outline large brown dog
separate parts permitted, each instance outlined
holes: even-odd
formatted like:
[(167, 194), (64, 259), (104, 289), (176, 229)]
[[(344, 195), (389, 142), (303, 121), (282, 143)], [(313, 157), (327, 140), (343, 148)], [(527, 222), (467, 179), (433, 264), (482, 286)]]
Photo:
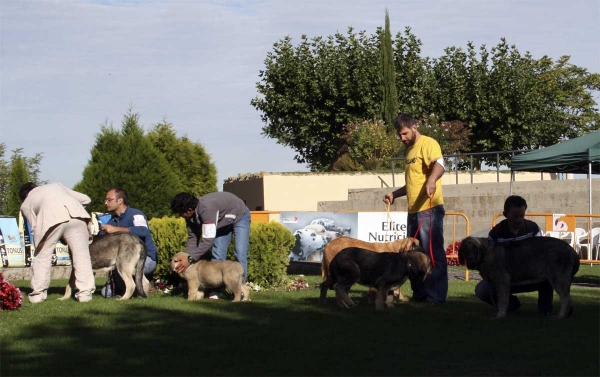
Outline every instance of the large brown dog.
[[(331, 262), (339, 252), (348, 247), (355, 247), (378, 252), (400, 252), (417, 251), (419, 247), (419, 242), (417, 239), (409, 237), (404, 239), (400, 239), (392, 242), (384, 242), (376, 243), (368, 242), (349, 237), (338, 237), (329, 242), (324, 249), (322, 261), (322, 274), (324, 282), (327, 279), (329, 271), (329, 266)], [(408, 299), (403, 296), (400, 286), (394, 293), (402, 302), (408, 301)]]
[(578, 255), (570, 245), (563, 241), (552, 237), (535, 237), (516, 242), (504, 243), (494, 243), (485, 238), (466, 237), (461, 243), (458, 252), (460, 264), (466, 264), (467, 268), (478, 270), (482, 278), (497, 290), (497, 305), (498, 309), (497, 318), (501, 318), (507, 315), (511, 285), (536, 283), (548, 281), (560, 297), (561, 307), (557, 318), (564, 318), (572, 314), (572, 302), (570, 291), (573, 276), (578, 272), (580, 263)]
[(335, 289), (338, 305), (347, 308), (355, 305), (348, 295), (350, 288), (357, 282), (362, 285), (377, 289), (375, 304), (376, 310), (383, 310), (384, 302), (389, 309), (393, 307), (393, 297), (388, 295), (389, 290), (400, 286), (408, 279), (415, 281), (424, 281), (431, 271), (431, 264), (429, 258), (423, 252), (411, 251), (405, 253), (389, 252), (380, 253), (355, 247), (351, 247), (343, 250), (337, 254), (330, 264), (328, 277), (321, 285), (320, 304), (326, 304), (327, 289)]
[[(204, 298), (204, 291), (225, 287), (231, 290), (234, 295), (233, 302), (246, 301), (250, 300), (250, 295), (249, 290), (244, 281), (243, 276), (243, 267), (239, 262), (230, 260), (212, 261), (200, 260), (189, 266), (181, 276), (187, 281), (188, 287), (188, 300), (199, 300)], [(188, 258), (188, 254), (183, 252), (179, 252), (172, 257), (170, 265), (171, 270), (175, 271), (181, 260)]]

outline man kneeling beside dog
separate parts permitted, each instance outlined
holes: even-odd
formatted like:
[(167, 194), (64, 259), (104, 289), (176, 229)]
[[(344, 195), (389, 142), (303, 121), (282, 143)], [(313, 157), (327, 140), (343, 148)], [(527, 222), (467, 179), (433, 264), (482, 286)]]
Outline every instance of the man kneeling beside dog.
[(514, 293), (531, 292), (538, 291), (538, 309), (542, 315), (550, 315), (552, 311), (553, 289), (559, 294), (561, 305), (557, 318), (564, 318), (572, 315), (572, 304), (570, 289), (573, 277), (579, 269), (579, 257), (571, 246), (562, 240), (549, 237), (543, 237), (538, 225), (534, 222), (524, 218), (528, 203), (522, 197), (514, 195), (506, 198), (503, 214), (506, 219), (497, 224), (489, 233), (488, 238), (467, 237), (462, 241), (458, 251), (460, 263), (471, 269), (478, 270), (483, 280), (475, 287), (475, 294), (481, 300), (497, 308), (497, 318), (505, 317), (508, 312), (515, 311), (522, 305)]

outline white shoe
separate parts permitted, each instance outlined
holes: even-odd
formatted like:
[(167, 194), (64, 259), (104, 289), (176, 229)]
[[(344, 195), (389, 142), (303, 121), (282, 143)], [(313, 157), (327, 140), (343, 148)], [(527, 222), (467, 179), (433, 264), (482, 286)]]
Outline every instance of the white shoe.
[(219, 294), (215, 292), (211, 292), (213, 293), (210, 293), (208, 297), (207, 298), (207, 299), (214, 300), (218, 300), (219, 298)]

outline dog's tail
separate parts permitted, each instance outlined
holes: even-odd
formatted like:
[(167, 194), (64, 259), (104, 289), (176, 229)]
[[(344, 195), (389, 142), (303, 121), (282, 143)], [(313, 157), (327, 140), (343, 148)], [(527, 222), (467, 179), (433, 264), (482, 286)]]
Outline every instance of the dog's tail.
[(146, 298), (147, 294), (144, 289), (144, 283), (143, 285), (144, 275), (144, 266), (146, 258), (147, 253), (145, 243), (138, 239), (140, 247), (140, 255), (139, 259), (136, 264), (135, 275), (135, 279), (136, 289), (139, 296)]
[(575, 259), (572, 272), (572, 276), (571, 277), (573, 278), (579, 270), (580, 266), (580, 259), (578, 255)]

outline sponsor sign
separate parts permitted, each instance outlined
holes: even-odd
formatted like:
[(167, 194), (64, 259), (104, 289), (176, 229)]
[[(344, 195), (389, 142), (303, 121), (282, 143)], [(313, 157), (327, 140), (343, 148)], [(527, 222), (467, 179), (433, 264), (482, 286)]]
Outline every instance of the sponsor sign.
[(407, 237), (407, 212), (359, 212), (358, 217), (357, 238), (367, 242), (392, 242), (399, 239), (403, 239)]
[(25, 253), (19, 229), (16, 218), (7, 216), (5, 217), (0, 217), (0, 256), (2, 260), (2, 267), (21, 267), (25, 266)]

